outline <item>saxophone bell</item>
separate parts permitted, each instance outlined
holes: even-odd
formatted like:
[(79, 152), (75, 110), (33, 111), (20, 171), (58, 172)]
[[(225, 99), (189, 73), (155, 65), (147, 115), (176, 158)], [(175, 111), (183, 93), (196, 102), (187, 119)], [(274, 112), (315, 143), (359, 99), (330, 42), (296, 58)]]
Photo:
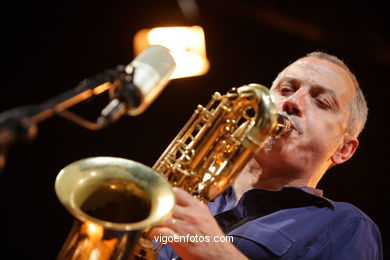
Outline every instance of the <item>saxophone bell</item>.
[(125, 159), (109, 157), (95, 157), (81, 160), (66, 166), (57, 177), (55, 187), (58, 198), (61, 202), (76, 218), (69, 236), (58, 256), (57, 259), (76, 259), (80, 260), (95, 259), (127, 259), (133, 255), (133, 248), (144, 230), (162, 221), (171, 214), (175, 201), (171, 187), (165, 179), (150, 168), (139, 163)]

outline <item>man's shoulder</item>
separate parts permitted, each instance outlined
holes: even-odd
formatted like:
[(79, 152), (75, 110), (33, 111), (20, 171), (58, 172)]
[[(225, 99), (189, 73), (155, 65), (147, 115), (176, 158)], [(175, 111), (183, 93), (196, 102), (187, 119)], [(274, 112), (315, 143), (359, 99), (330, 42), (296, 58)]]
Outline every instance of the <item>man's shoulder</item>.
[(333, 201), (333, 205), (335, 206), (334, 210), (340, 213), (338, 214), (347, 214), (357, 218), (367, 218), (369, 219), (368, 215), (356, 206), (350, 203), (346, 202), (337, 201)]
[(346, 202), (341, 202), (333, 201), (334, 209), (335, 213), (338, 217), (338, 219), (342, 222), (339, 224), (346, 225), (360, 225), (362, 224), (371, 226), (375, 229), (379, 229), (378, 228), (374, 221), (364, 212), (353, 204)]

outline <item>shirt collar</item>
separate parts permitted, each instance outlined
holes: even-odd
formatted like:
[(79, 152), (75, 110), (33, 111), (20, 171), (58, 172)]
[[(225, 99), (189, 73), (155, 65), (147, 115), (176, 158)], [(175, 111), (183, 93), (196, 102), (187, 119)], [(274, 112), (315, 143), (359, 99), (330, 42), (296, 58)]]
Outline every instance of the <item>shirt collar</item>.
[(297, 188), (302, 190), (308, 193), (321, 197), (323, 197), (323, 190), (315, 188), (303, 186), (285, 186), (288, 187)]
[[(325, 205), (331, 209), (335, 209), (335, 203), (331, 200), (327, 198), (323, 197), (323, 190), (315, 188), (304, 186), (284, 186), (280, 191), (292, 189), (293, 190), (300, 190), (305, 193), (303, 195), (311, 197), (317, 201), (321, 204)], [(226, 200), (229, 201), (233, 200), (236, 201), (236, 198), (233, 187), (230, 187), (225, 195)], [(272, 190), (260, 189), (252, 189), (255, 190), (259, 190), (270, 191)]]
[(324, 202), (326, 205), (332, 209), (335, 209), (335, 203), (331, 200), (323, 196), (323, 190), (315, 188), (304, 186), (286, 186), (282, 188), (282, 190), (287, 189), (297, 189), (301, 190), (311, 196), (318, 199), (320, 202)]

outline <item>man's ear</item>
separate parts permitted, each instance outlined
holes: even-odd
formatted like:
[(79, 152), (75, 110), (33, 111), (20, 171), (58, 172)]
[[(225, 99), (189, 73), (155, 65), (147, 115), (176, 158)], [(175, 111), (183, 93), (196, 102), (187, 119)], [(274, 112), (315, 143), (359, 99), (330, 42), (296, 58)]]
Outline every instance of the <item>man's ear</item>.
[(346, 135), (344, 138), (343, 145), (340, 146), (335, 152), (332, 156), (331, 159), (333, 164), (339, 164), (343, 163), (352, 157), (356, 150), (359, 144), (359, 142), (357, 138), (350, 136)]

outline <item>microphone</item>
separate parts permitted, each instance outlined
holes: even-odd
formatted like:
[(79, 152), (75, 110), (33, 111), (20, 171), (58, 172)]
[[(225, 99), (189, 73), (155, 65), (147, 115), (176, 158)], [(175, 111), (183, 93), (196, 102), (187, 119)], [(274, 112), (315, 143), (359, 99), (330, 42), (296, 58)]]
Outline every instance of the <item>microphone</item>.
[(102, 110), (101, 115), (98, 119), (98, 124), (106, 124), (116, 121), (121, 116), (126, 113), (132, 116), (136, 116), (144, 112), (147, 108), (156, 98), (167, 84), (170, 76), (174, 70), (176, 65), (170, 51), (164, 46), (154, 45), (147, 48), (130, 63), (125, 67), (118, 68), (124, 72), (113, 84), (113, 88), (109, 94), (114, 97), (107, 106)]
[[(154, 45), (146, 49), (127, 66), (119, 66), (114, 70), (108, 70), (103, 73), (99, 74), (88, 80), (84, 80), (75, 88), (49, 100), (39, 105), (27, 106), (13, 109), (0, 113), (0, 171), (3, 166), (5, 161), (5, 154), (7, 146), (13, 143), (19, 139), (31, 139), (36, 135), (38, 123), (55, 114), (59, 115), (89, 129), (96, 130), (100, 129), (113, 122), (126, 113), (132, 116), (140, 115), (154, 100), (167, 84), (170, 76), (175, 68), (176, 64), (168, 49), (162, 46)], [(91, 122), (65, 109), (89, 98), (94, 95), (99, 94), (107, 90), (109, 89), (111, 100), (107, 106), (101, 112), (101, 114), (96, 123)]]

